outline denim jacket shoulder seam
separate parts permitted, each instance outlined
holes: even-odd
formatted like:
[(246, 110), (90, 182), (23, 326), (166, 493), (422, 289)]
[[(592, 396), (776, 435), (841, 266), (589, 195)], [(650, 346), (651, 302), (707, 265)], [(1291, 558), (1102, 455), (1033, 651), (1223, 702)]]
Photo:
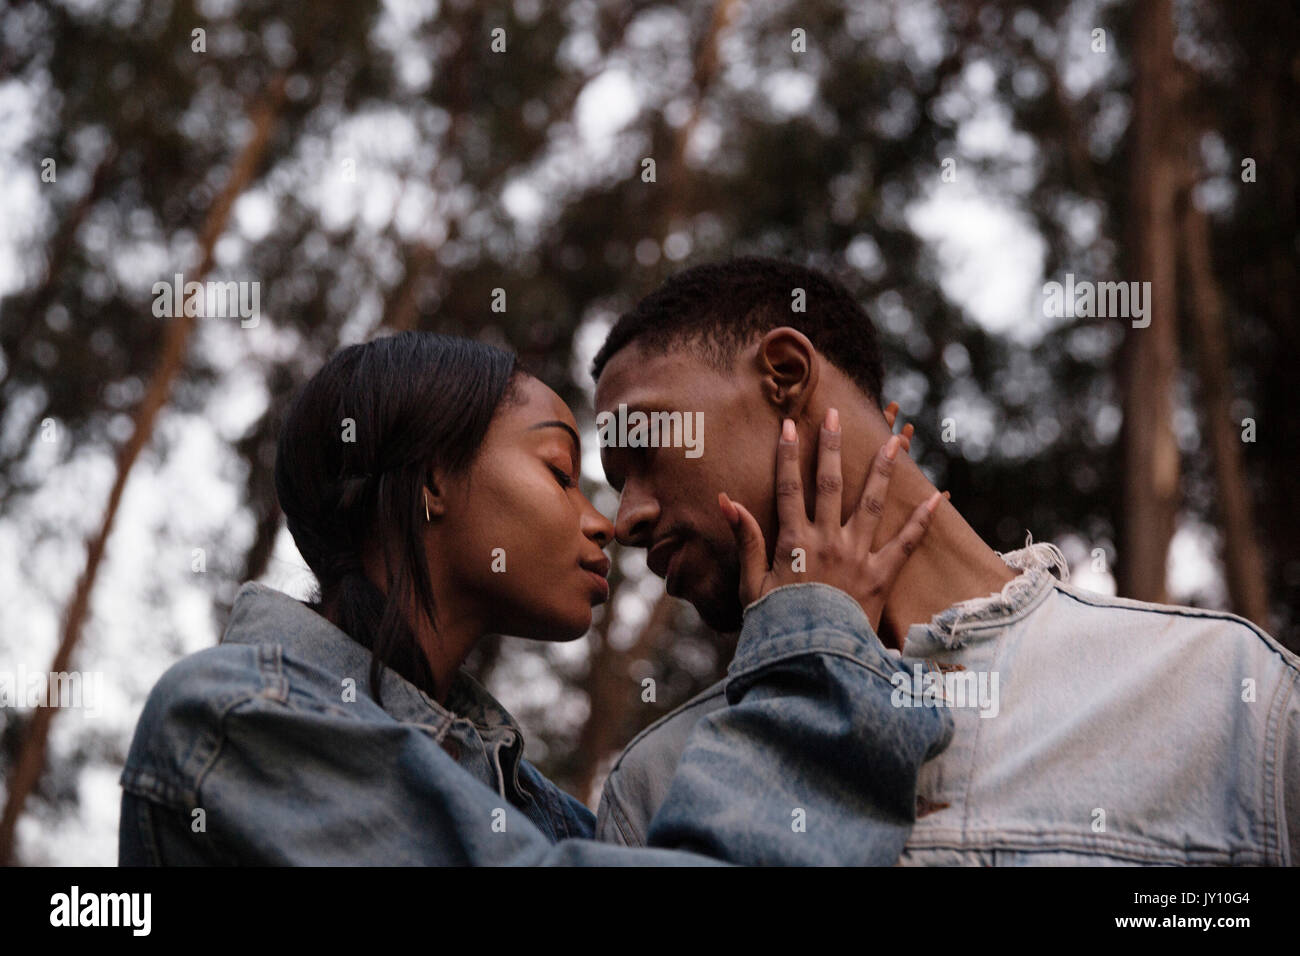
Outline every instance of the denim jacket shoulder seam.
[(1102, 609), (1117, 609), (1202, 620), (1211, 620), (1242, 625), (1265, 643), (1266, 647), (1281, 659), (1282, 664), (1294, 673), (1300, 674), (1300, 658), (1253, 622), (1229, 612), (1211, 609), (1186, 607), (1177, 605), (1157, 605), (1101, 595), (1095, 596), (1101, 600), (1090, 600), (1088, 595), (1077, 593), (1073, 587), (1058, 581), (1054, 587), (1064, 595), (1081, 604)]

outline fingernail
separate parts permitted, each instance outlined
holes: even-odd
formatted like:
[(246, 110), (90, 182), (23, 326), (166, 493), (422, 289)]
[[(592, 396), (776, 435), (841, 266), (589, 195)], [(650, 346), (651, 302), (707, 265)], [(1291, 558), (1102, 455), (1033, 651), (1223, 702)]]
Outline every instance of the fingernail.
[(832, 408), (828, 410), (826, 422), (826, 428), (830, 431), (838, 431), (840, 427), (838, 409)]
[(945, 490), (942, 495), (945, 500), (950, 500), (951, 496), (950, 492)]
[(944, 500), (946, 494), (940, 494), (939, 492), (935, 492), (927, 502), (927, 509), (932, 515), (942, 500)]
[(885, 447), (885, 455), (886, 459), (892, 461), (896, 459), (900, 443), (898, 436), (891, 436)]
[(797, 434), (795, 424), (792, 419), (788, 419), (783, 420), (782, 437), (782, 441), (789, 443), (794, 443), (797, 439)]

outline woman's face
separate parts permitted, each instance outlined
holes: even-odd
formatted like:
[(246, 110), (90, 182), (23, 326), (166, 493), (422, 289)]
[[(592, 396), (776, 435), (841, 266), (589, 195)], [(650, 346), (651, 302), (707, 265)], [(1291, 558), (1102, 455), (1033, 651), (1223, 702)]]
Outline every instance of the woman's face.
[(613, 537), (614, 527), (586, 498), (578, 488), (581, 458), (576, 423), (570, 410), (554, 391), (533, 377), (521, 374), (516, 382), (521, 400), (498, 408), (477, 458), (466, 474), (453, 478), (444, 490), (445, 507), (435, 526), (432, 560), (448, 570), (447, 582), (458, 603), (468, 601), (489, 632), (546, 640), (570, 640), (582, 636), (591, 626), (591, 607), (608, 599), (607, 575), (610, 563), (602, 549)]

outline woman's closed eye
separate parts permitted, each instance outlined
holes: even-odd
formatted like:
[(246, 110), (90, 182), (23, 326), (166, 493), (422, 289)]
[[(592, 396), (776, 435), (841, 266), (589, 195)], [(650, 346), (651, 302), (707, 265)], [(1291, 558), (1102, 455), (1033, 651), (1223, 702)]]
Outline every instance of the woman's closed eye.
[(548, 466), (562, 487), (567, 489), (577, 486), (577, 481), (561, 468), (548, 464)]

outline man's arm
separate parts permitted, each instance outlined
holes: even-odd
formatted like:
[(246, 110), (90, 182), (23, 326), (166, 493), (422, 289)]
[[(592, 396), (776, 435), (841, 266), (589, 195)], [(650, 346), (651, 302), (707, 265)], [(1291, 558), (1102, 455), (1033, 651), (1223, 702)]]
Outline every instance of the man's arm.
[(639, 732), (616, 759), (604, 782), (597, 811), (596, 836), (603, 841), (635, 846), (646, 846), (650, 820), (665, 800), (674, 774), (694, 728), (705, 715), (727, 705), (725, 678), (716, 682), (686, 702)]

